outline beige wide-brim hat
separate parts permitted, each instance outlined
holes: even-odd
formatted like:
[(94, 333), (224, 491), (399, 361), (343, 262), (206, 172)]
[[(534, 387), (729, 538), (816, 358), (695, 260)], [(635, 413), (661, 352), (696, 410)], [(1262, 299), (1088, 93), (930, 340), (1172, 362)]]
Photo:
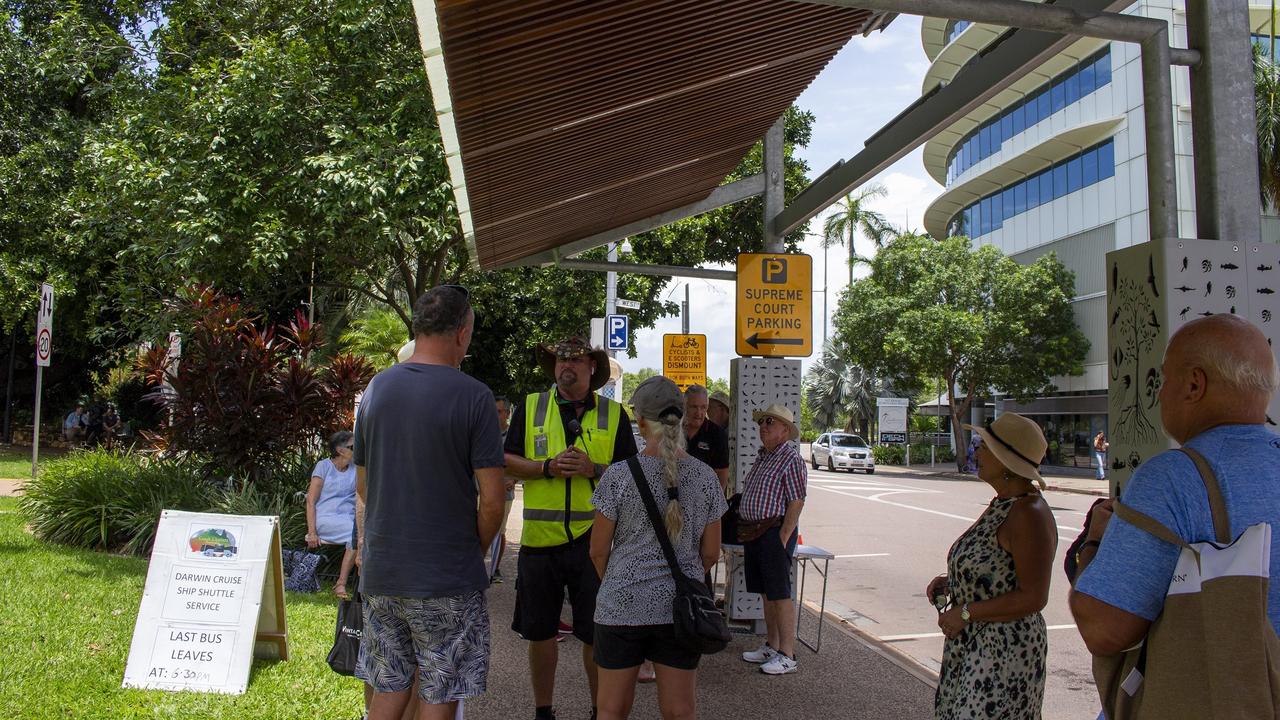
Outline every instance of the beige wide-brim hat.
[(1047, 442), (1039, 426), (1027, 417), (1014, 413), (1003, 413), (984, 428), (967, 424), (963, 427), (979, 434), (988, 449), (1009, 472), (1036, 481), (1043, 490), (1047, 486), (1037, 469), (1047, 450)]
[(766, 416), (772, 417), (786, 425), (789, 432), (788, 440), (797, 440), (800, 435), (799, 429), (795, 422), (793, 413), (783, 405), (775, 403), (770, 405), (764, 409), (753, 411), (752, 416), (753, 422), (759, 423)]
[(727, 394), (721, 391), (718, 391), (710, 395), (709, 402), (715, 402), (721, 404), (724, 408), (726, 412), (731, 412), (731, 405), (729, 397)]

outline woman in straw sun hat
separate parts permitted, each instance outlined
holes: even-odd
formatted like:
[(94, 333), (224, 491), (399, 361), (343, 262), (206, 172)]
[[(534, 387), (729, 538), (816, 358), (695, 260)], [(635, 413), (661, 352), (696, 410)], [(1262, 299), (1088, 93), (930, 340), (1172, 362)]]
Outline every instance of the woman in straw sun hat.
[(985, 427), (964, 426), (980, 435), (983, 441), (976, 451), (978, 474), (996, 493), (983, 515), (953, 543), (947, 557), (948, 573), (931, 580), (925, 592), (939, 610), (939, 625), (945, 636), (942, 667), (935, 699), (935, 717), (946, 720), (979, 717), (1040, 719), (1046, 672), (1047, 634), (1041, 610), (1046, 606), (1057, 539), (1055, 520), (1040, 492), (1045, 486), (1037, 468), (1048, 446), (1043, 434), (1034, 421), (1014, 413), (1005, 413)]

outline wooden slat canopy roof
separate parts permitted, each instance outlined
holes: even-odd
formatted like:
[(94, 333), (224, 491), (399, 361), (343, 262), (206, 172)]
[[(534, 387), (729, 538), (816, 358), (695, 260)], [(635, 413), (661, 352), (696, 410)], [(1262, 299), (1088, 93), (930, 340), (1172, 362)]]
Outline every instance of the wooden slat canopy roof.
[(422, 43), (461, 219), (474, 262), (484, 269), (504, 265), (707, 197), (851, 37), (885, 26), (890, 15), (782, 0), (414, 0)]

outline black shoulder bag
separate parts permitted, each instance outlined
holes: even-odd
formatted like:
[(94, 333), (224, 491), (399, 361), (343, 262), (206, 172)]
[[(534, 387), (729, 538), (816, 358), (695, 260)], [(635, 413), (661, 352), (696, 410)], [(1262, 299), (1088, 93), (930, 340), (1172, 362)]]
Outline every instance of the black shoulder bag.
[(677, 559), (647, 480), (637, 458), (633, 457), (627, 461), (650, 520), (671, 571), (676, 590), (672, 608), (674, 628), (677, 641), (689, 651), (705, 654), (718, 653), (727, 646), (731, 638), (724, 616), (715, 606), (714, 598), (704, 583), (686, 576), (679, 567)]

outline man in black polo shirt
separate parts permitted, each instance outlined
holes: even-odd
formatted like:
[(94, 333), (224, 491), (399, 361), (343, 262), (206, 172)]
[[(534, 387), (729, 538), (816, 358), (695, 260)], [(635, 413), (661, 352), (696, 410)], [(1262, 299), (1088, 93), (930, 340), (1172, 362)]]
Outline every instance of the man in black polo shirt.
[(716, 424), (708, 420), (709, 397), (707, 389), (700, 385), (695, 384), (688, 387), (685, 393), (685, 412), (683, 422), (687, 440), (687, 453), (711, 467), (717, 476), (723, 491), (727, 494), (728, 489), (729, 463), (728, 440), (726, 431)]

